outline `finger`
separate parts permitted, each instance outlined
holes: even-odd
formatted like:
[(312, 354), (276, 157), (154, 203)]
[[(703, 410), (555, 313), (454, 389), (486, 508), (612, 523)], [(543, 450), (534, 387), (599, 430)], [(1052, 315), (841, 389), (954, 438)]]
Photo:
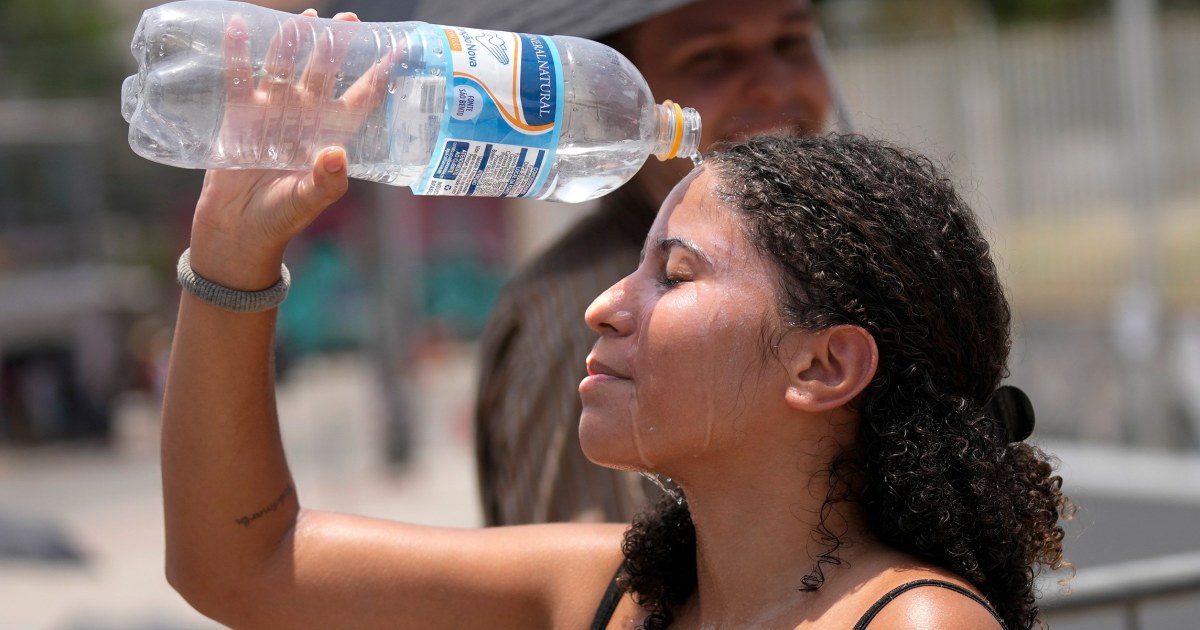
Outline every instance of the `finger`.
[(291, 18), (280, 24), (268, 47), (264, 60), (264, 75), (260, 82), (259, 89), (267, 92), (270, 102), (274, 103), (285, 96), (293, 81), (296, 63), (301, 48), (306, 42), (306, 36), (311, 30), (302, 27), (303, 20)]
[(372, 110), (379, 106), (386, 97), (389, 83), (392, 79), (392, 70), (396, 60), (402, 54), (397, 51), (390, 51), (384, 55), (355, 81), (345, 92), (342, 97), (347, 110), (365, 112)]
[(341, 12), (336, 14), (333, 19), (336, 20), (358, 22), (360, 21), (356, 13), (352, 12)]
[(249, 34), (247, 25), (241, 17), (235, 15), (226, 25), (223, 41), (223, 56), (225, 72), (225, 88), (230, 102), (247, 102), (253, 97), (253, 66), (250, 56)]
[(324, 28), (319, 31), (309, 62), (301, 82), (307, 92), (319, 98), (330, 98), (336, 89), (335, 73), (345, 60), (356, 27), (346, 23), (350, 20), (336, 20), (327, 22)]
[(312, 8), (308, 8), (301, 12), (300, 15), (308, 17), (317, 17), (318, 13), (316, 9)]

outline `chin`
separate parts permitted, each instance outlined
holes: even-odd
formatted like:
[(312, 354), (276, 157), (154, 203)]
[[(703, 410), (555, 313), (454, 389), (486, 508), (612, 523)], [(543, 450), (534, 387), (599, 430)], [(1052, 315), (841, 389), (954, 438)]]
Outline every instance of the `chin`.
[(629, 425), (628, 419), (624, 422), (595, 413), (589, 413), (586, 407), (580, 419), (579, 430), (579, 442), (583, 453), (592, 463), (611, 469), (638, 472), (645, 470), (645, 465), (641, 462), (636, 445), (632, 436), (628, 431), (620, 431), (621, 427), (628, 429)]

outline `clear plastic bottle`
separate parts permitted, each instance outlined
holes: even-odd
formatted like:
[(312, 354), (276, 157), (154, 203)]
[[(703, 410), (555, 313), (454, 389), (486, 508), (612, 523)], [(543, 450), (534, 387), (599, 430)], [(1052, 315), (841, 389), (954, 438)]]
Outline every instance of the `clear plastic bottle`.
[(129, 142), (135, 152), (153, 161), (186, 168), (258, 168), (307, 170), (320, 148), (337, 144), (347, 149), (351, 177), (413, 188), (418, 194), (508, 196), (576, 202), (604, 195), (628, 181), (652, 153), (660, 159), (695, 156), (701, 128), (698, 113), (667, 101), (657, 105), (639, 71), (617, 51), (587, 39), (436, 26), (420, 22), (362, 23), (299, 16), (244, 3), (219, 0), (183, 0), (145, 11), (130, 46), (140, 68), (122, 86), (122, 115), (130, 123)]

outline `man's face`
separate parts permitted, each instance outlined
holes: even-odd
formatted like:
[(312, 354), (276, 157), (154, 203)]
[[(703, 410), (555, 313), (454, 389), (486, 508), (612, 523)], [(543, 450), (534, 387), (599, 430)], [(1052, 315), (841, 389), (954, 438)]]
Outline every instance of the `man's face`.
[[(616, 42), (645, 76), (657, 101), (669, 99), (700, 112), (703, 126), (701, 151), (715, 143), (783, 129), (802, 134), (820, 133), (829, 126), (832, 100), (829, 80), (814, 48), (817, 25), (808, 0), (703, 0), (655, 17), (620, 34)], [(651, 158), (644, 169), (647, 188), (657, 203), (692, 166), (684, 159), (661, 164)]]

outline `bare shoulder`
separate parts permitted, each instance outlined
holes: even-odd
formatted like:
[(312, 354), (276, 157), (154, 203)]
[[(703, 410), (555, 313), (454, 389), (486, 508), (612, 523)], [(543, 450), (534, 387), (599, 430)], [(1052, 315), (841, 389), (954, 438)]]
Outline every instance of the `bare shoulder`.
[(937, 585), (951, 582), (926, 583), (926, 584), (906, 590), (887, 603), (873, 619), (868, 628), (939, 630), (1001, 630), (1002, 626), (988, 609), (980, 602), (959, 591)]
[(537, 547), (539, 551), (536, 561), (545, 580), (542, 586), (551, 604), (551, 627), (586, 627), (590, 622), (623, 560), (620, 542), (626, 526), (607, 524), (560, 523), (553, 524), (492, 528), (483, 531), (489, 535), (508, 538), (503, 543), (519, 547)]
[(915, 563), (911, 565), (895, 565), (883, 572), (872, 584), (873, 605), (876, 613), (867, 628), (884, 628), (902, 630), (1003, 630), (982, 594), (972, 584), (955, 574), (940, 568)]
[(908, 630), (1002, 630), (1003, 626), (993, 614), (981, 592), (965, 579), (952, 572), (896, 550), (880, 546), (851, 563), (846, 584), (853, 584), (838, 597), (838, 603), (830, 608), (838, 625), (869, 630), (885, 629)]

